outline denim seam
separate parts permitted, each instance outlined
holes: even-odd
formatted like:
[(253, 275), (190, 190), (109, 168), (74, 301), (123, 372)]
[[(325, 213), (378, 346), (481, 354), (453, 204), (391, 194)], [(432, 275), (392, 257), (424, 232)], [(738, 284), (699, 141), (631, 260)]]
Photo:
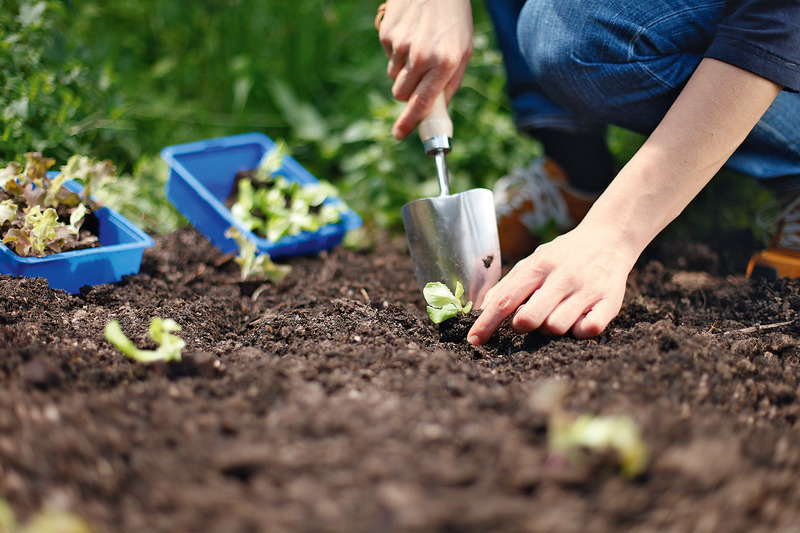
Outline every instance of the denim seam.
[[(709, 9), (710, 7), (724, 5), (724, 2), (710, 2), (702, 6), (692, 7), (678, 13), (671, 13), (651, 22), (646, 26), (641, 27), (632, 37), (628, 49), (626, 60), (630, 62), (634, 56), (632, 51), (635, 44), (647, 30), (651, 29), (656, 25), (664, 21), (686, 13)], [(651, 76), (665, 87), (672, 89), (678, 87), (669, 83), (646, 66), (646, 61), (641, 61), (643, 70), (647, 71)], [(571, 58), (578, 63), (583, 64), (590, 64), (583, 61), (582, 59), (571, 53)]]

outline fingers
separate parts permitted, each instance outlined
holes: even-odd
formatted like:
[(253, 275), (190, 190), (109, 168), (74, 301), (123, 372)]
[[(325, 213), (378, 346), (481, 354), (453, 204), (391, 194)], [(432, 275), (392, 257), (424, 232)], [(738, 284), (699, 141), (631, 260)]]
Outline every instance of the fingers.
[(392, 80), (396, 80), (401, 72), (407, 64), (408, 55), (407, 53), (395, 50), (388, 53), (389, 61), (387, 67), (387, 74)]
[(399, 140), (404, 138), (410, 134), (416, 126), (430, 111), (436, 96), (443, 90), (441, 89), (425, 90), (421, 84), (419, 90), (413, 94), (393, 125), (392, 133), (395, 138)]
[(485, 344), (496, 330), (505, 318), (515, 312), (538, 287), (539, 279), (535, 276), (526, 276), (517, 274), (521, 265), (517, 265), (509, 274), (487, 293), (483, 303), (483, 310), (468, 333), (468, 342), (474, 345)]
[[(448, 98), (457, 89), (463, 77), (466, 64), (457, 63), (453, 57), (447, 56), (416, 56), (412, 54), (405, 64), (397, 73), (392, 90), (393, 96), (400, 101), (408, 101), (407, 105), (398, 117), (393, 128), (393, 134), (395, 138), (400, 139), (405, 138), (430, 111), (436, 97), (444, 90)], [(390, 59), (390, 77), (403, 59), (403, 54), (399, 52)]]
[(600, 275), (586, 276), (586, 272), (601, 272), (599, 268), (584, 267), (570, 268), (568, 262), (551, 262), (545, 255), (538, 253), (545, 248), (541, 247), (538, 252), (521, 262), (487, 294), (483, 304), (483, 312), (476, 320), (467, 336), (468, 342), (474, 345), (484, 344), (507, 317), (511, 316), (510, 325), (514, 331), (521, 334), (536, 331), (546, 335), (564, 335), (571, 331), (576, 338), (589, 338), (600, 334), (620, 310), (625, 290), (625, 282), (628, 272), (627, 265), (605, 271)]
[(576, 338), (584, 339), (596, 336), (602, 332), (619, 311), (622, 301), (606, 300), (596, 301), (597, 296), (586, 293), (574, 292), (565, 295), (558, 290), (544, 286), (533, 292), (527, 300), (522, 299), (525, 291), (500, 293), (498, 299), (490, 301), (488, 294), (486, 308), (476, 321), (468, 335), (468, 342), (474, 345), (485, 344), (505, 318), (512, 315), (511, 326), (514, 331), (521, 334), (537, 331), (545, 335), (564, 335), (571, 331)]
[(587, 313), (579, 317), (572, 328), (572, 332), (575, 337), (581, 339), (591, 338), (600, 334), (608, 325), (618, 313), (622, 302), (602, 301), (595, 306)]

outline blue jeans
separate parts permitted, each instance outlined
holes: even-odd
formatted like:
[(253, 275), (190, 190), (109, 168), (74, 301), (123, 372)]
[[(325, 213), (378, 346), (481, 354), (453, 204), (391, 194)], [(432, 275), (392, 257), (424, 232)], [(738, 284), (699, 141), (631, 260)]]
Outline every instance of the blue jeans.
[[(607, 123), (647, 135), (655, 129), (699, 63), (722, 16), (724, 0), (605, 0), (601, 2), (582, 0), (486, 0), (487, 8), (494, 22), (508, 77), (508, 88), (517, 126), (531, 130), (550, 127), (581, 132), (602, 131)], [(739, 148), (727, 162), (726, 168), (755, 177), (763, 184), (777, 188), (800, 188), (800, 94), (783, 91)]]

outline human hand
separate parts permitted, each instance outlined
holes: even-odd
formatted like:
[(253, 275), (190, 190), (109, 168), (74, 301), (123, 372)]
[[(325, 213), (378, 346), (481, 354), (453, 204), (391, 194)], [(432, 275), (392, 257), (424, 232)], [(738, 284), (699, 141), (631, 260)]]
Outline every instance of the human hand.
[(392, 132), (395, 138), (402, 139), (409, 135), (414, 128), (430, 111), (436, 97), (444, 91), (447, 103), (460, 85), (469, 59), (473, 50), (472, 38), (473, 32), (471, 8), (469, 0), (391, 0), (386, 3), (385, 12), (379, 26), (379, 39), (389, 60), (387, 73), (394, 82), (392, 90), (394, 98), (408, 103), (394, 124)]
[(468, 341), (475, 345), (486, 343), (503, 320), (513, 314), (511, 328), (519, 334), (537, 330), (546, 335), (562, 335), (570, 331), (578, 338), (587, 338), (598, 335), (619, 312), (625, 291), (627, 277), (639, 254), (619, 238), (617, 231), (583, 225), (541, 246), (531, 255), (517, 264), (485, 297), (482, 312), (468, 334)]

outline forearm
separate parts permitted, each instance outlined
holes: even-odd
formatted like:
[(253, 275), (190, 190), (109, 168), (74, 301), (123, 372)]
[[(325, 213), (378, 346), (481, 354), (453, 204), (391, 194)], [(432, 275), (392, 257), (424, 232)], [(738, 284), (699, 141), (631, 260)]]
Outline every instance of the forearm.
[(648, 243), (676, 217), (711, 179), (745, 138), (781, 90), (775, 83), (733, 66), (711, 59), (704, 59), (661, 123), (595, 204), (581, 225), (608, 228), (622, 246), (628, 247), (632, 257), (637, 257)]

